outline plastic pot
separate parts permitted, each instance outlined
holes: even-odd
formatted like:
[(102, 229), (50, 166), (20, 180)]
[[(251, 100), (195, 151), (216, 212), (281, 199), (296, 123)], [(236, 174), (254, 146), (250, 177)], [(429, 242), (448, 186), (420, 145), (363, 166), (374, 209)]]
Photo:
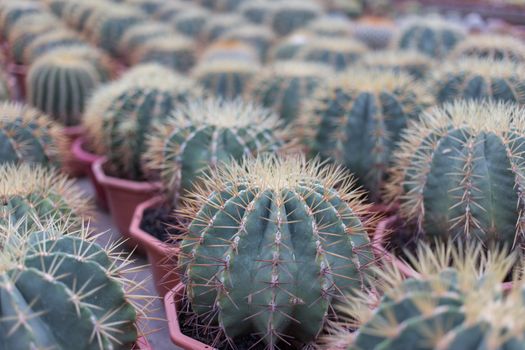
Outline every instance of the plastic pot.
[(175, 345), (187, 350), (209, 350), (214, 348), (183, 334), (180, 328), (180, 324), (178, 318), (178, 308), (180, 308), (180, 303), (184, 295), (185, 285), (180, 283), (164, 295), (164, 304), (166, 312), (170, 337), (170, 338)]
[(169, 244), (159, 240), (141, 228), (141, 224), (145, 210), (152, 208), (157, 208), (162, 206), (165, 202), (165, 198), (159, 195), (141, 203), (137, 206), (130, 225), (129, 234), (132, 239), (137, 242), (139, 248), (145, 252), (152, 270), (153, 278), (157, 292), (161, 296), (163, 296), (180, 282), (179, 274), (176, 269), (179, 251), (179, 247), (174, 244)]
[(107, 199), (108, 207), (117, 228), (123, 237), (127, 239), (126, 244), (133, 249), (137, 248), (137, 252), (144, 253), (146, 252), (139, 247), (139, 242), (133, 239), (130, 235), (129, 231), (131, 222), (135, 212), (136, 207), (141, 203), (157, 195), (161, 188), (160, 182), (142, 182), (134, 181), (113, 177), (106, 174), (104, 168), (107, 159), (104, 157), (96, 160), (92, 165), (92, 170), (96, 181), (100, 184), (104, 191)]

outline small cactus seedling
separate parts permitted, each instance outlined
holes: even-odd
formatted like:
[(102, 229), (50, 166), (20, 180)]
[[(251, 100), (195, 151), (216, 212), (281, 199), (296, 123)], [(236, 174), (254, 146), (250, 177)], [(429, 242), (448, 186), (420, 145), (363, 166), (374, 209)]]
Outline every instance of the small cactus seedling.
[(432, 84), (435, 96), (438, 103), (450, 102), (457, 99), (478, 100), (477, 101), (490, 99), (500, 101), (506, 101), (518, 104), (525, 104), (525, 65), (510, 62), (496, 61), (485, 59), (476, 59), (468, 58), (455, 62), (448, 62), (444, 64), (435, 72)]
[(404, 72), (409, 74), (416, 79), (421, 79), (425, 78), (435, 63), (427, 56), (417, 51), (401, 50), (386, 50), (384, 51), (372, 51), (364, 54), (359, 62), (363, 67), (370, 69), (390, 70), (396, 72)]
[(48, 117), (37, 110), (25, 105), (8, 102), (2, 102), (0, 106), (0, 164), (11, 163), (17, 164), (25, 162), (42, 164), (48, 166), (59, 166), (64, 163), (67, 152), (67, 143), (64, 137), (62, 128)]
[(504, 245), (508, 247), (519, 245), (523, 239), (523, 173), (525, 164), (522, 149), (525, 138), (525, 110), (518, 106), (492, 102), (458, 101), (440, 108), (435, 107), (423, 115), (421, 120), (408, 128), (394, 156), (394, 165), (387, 188), (387, 199), (400, 203), (400, 216), (416, 225), (415, 234), (417, 238), (467, 241), (471, 240), (480, 241), (487, 245)]
[(425, 92), (424, 88), (420, 86), (409, 75), (387, 71), (355, 69), (333, 79), (324, 87), (318, 90), (310, 107), (310, 125), (306, 130), (312, 134), (306, 136), (307, 143), (311, 143), (314, 152), (345, 165), (370, 192), (372, 199), (377, 200), (390, 163), (390, 155), (400, 137), (401, 132), (410, 120), (416, 119), (424, 108), (431, 104), (432, 100)]
[(58, 171), (34, 164), (2, 164), (0, 168), (0, 199), (2, 204), (0, 208), (0, 227), (10, 222), (17, 222), (27, 217), (26, 224), (31, 225), (37, 222), (67, 222), (71, 224), (78, 225), (86, 218), (90, 210), (89, 199), (75, 188), (73, 182), (67, 179), (66, 175), (58, 173)]
[(455, 49), (451, 52), (450, 57), (455, 59), (464, 57), (483, 58), (495, 60), (504, 60), (520, 63), (525, 63), (525, 44), (520, 40), (511, 36), (503, 35), (486, 34), (484, 35), (469, 36), (463, 41), (458, 44)]
[(122, 56), (126, 56), (133, 52), (139, 47), (145, 44), (150, 40), (154, 38), (165, 37), (173, 35), (174, 31), (168, 24), (151, 21), (145, 21), (128, 28), (123, 34), (119, 46), (119, 51)]
[[(436, 350), (522, 349), (525, 345), (525, 323), (523, 319), (525, 312), (525, 282), (515, 279), (511, 290), (504, 294), (501, 286), (516, 260), (515, 256), (507, 256), (502, 252), (484, 253), (481, 245), (456, 248), (452, 245), (441, 245), (436, 246), (420, 246), (417, 250), (417, 258), (411, 258), (417, 277), (404, 278), (400, 271), (389, 265), (382, 269), (376, 269), (376, 290), (350, 297), (339, 306), (339, 311), (347, 318), (346, 322), (335, 323), (329, 330), (333, 334), (325, 336), (324, 343), (327, 349), (368, 350), (392, 350), (396, 349), (423, 350)], [(348, 330), (358, 328), (353, 334)]]
[(225, 99), (234, 99), (243, 95), (248, 84), (260, 68), (259, 64), (248, 61), (231, 59), (218, 59), (207, 62), (203, 62), (197, 66), (193, 72), (193, 76), (211, 95)]
[(464, 28), (454, 23), (438, 17), (430, 17), (426, 18), (409, 19), (405, 22), (395, 43), (395, 47), (402, 49), (417, 50), (433, 58), (439, 59), (446, 57), (449, 53), (465, 36), (465, 32)]
[(265, 61), (267, 57), (268, 51), (273, 42), (275, 37), (271, 29), (263, 25), (245, 24), (229, 30), (224, 33), (220, 36), (219, 40), (230, 40), (242, 42), (253, 47), (259, 54), (260, 61)]
[(317, 18), (313, 20), (308, 24), (307, 29), (309, 30), (317, 36), (326, 37), (340, 37), (347, 38), (351, 37), (353, 32), (352, 27), (352, 23), (345, 17), (326, 15)]
[(347, 38), (340, 38), (336, 37), (332, 38), (320, 37), (315, 37), (304, 45), (297, 53), (296, 58), (312, 62), (318, 62), (328, 65), (337, 71), (342, 71), (346, 69), (352, 64), (356, 62), (368, 49), (365, 45), (358, 41)]
[(246, 1), (241, 4), (238, 10), (247, 20), (256, 24), (261, 24), (265, 25), (270, 23), (274, 12), (276, 8), (278, 3), (274, 1), (260, 0), (254, 0), (250, 1)]
[(194, 39), (198, 37), (202, 32), (205, 25), (207, 21), (210, 17), (210, 12), (202, 8), (196, 7), (195, 8), (191, 8), (181, 12), (175, 16), (172, 22), (176, 30), (181, 33)]
[(271, 20), (271, 24), (274, 31), (278, 36), (285, 36), (302, 27), (307, 25), (311, 21), (322, 14), (322, 10), (320, 6), (313, 1), (309, 0), (287, 0), (289, 1), (277, 2)]
[(193, 66), (195, 62), (196, 50), (193, 41), (179, 34), (171, 34), (173, 35), (152, 38), (143, 43), (142, 45), (138, 46), (131, 56), (131, 63), (135, 64), (151, 62), (155, 62), (166, 66), (182, 73), (187, 73)]
[(257, 75), (251, 84), (248, 96), (258, 103), (265, 107), (270, 108), (276, 112), (286, 124), (299, 120), (304, 111), (305, 102), (311, 98), (313, 93), (325, 79), (334, 73), (329, 67), (322, 64), (298, 61), (282, 61), (266, 68)]
[(209, 43), (214, 41), (219, 38), (222, 34), (231, 29), (235, 29), (240, 26), (247, 24), (246, 20), (241, 15), (234, 13), (230, 14), (217, 14), (211, 17), (206, 23), (202, 31), (201, 35), (201, 39), (205, 42)]
[(351, 293), (362, 289), (367, 271), (374, 259), (368, 236), (371, 222), (364, 219), (369, 213), (367, 205), (363, 204), (362, 192), (355, 190), (349, 175), (335, 167), (324, 167), (318, 162), (307, 162), (301, 157), (280, 158), (268, 156), (220, 167), (209, 176), (199, 191), (195, 191), (188, 207), (180, 213), (192, 221), (181, 245), (180, 265), (185, 272), (186, 291), (193, 310), (205, 323), (202, 328), (222, 331), (231, 344), (237, 337), (251, 335), (273, 349), (289, 342), (307, 344), (315, 340), (332, 314), (333, 307), (345, 293)]

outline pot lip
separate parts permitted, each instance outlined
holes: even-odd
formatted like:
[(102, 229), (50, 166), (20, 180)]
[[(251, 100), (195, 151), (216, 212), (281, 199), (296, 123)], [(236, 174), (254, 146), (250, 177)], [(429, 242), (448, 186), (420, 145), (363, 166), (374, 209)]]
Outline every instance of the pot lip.
[(157, 181), (150, 182), (144, 181), (136, 181), (124, 179), (119, 178), (107, 175), (103, 170), (103, 166), (107, 161), (107, 157), (103, 156), (93, 162), (92, 166), (92, 170), (98, 182), (105, 186), (110, 187), (116, 188), (133, 192), (150, 192), (160, 190), (161, 186), (161, 183)]
[(140, 242), (148, 250), (154, 251), (156, 253), (164, 255), (168, 255), (173, 254), (173, 250), (178, 250), (178, 245), (168, 244), (161, 241), (147, 232), (143, 230), (140, 226), (143, 216), (145, 210), (151, 208), (160, 206), (166, 201), (166, 197), (163, 195), (157, 195), (141, 203), (136, 207), (131, 221), (129, 230), (130, 236)]
[(75, 156), (76, 157), (81, 160), (84, 161), (92, 163), (98, 159), (102, 157), (102, 156), (95, 154), (85, 150), (83, 147), (86, 143), (86, 142), (85, 138), (81, 136), (73, 141), (71, 146), (72, 152)]
[(210, 350), (214, 348), (205, 344), (182, 333), (179, 323), (178, 317), (177, 304), (181, 299), (186, 287), (183, 283), (178, 283), (175, 287), (166, 293), (164, 297), (164, 305), (165, 307), (168, 325), (168, 329), (172, 343), (185, 349), (200, 350)]

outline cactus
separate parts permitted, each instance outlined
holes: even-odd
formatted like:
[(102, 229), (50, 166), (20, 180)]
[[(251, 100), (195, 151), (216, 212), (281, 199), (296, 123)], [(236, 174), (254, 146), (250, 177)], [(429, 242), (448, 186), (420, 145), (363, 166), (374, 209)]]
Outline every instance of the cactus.
[(230, 39), (221, 39), (208, 46), (202, 54), (200, 58), (200, 62), (211, 62), (217, 60), (233, 60), (249, 62), (258, 62), (258, 55), (256, 49), (252, 45), (244, 43), (243, 41)]
[(335, 303), (339, 301), (343, 293), (351, 293), (362, 289), (367, 271), (374, 258), (368, 239), (367, 231), (371, 222), (364, 218), (369, 212), (362, 200), (362, 193), (353, 189), (351, 178), (339, 168), (322, 166), (317, 162), (307, 162), (301, 157), (278, 158), (269, 156), (221, 167), (210, 175), (201, 189), (194, 194), (194, 199), (181, 214), (192, 221), (181, 245), (180, 267), (185, 271), (186, 292), (194, 312), (203, 318), (203, 330), (220, 328), (231, 344), (240, 336), (251, 335), (271, 349), (292, 342), (298, 347), (314, 340), (330, 317)]
[(300, 30), (283, 39), (279, 42), (271, 49), (269, 57), (273, 61), (289, 60), (293, 59), (297, 56), (299, 51), (306, 46), (309, 42), (315, 38), (313, 34), (309, 32)]
[(448, 62), (444, 64), (435, 72), (431, 86), (436, 97), (437, 103), (443, 103), (452, 101), (456, 99), (485, 100), (488, 99), (513, 102), (519, 104), (525, 104), (525, 65), (517, 64), (511, 62), (495, 61), (484, 59), (465, 59), (455, 62)]
[(78, 34), (67, 29), (60, 28), (58, 29), (49, 31), (38, 36), (28, 44), (26, 48), (23, 52), (23, 63), (32, 64), (37, 59), (47, 53), (51, 53), (54, 49), (60, 48), (85, 45), (85, 43)]
[(131, 56), (131, 63), (135, 64), (151, 62), (155, 62), (166, 66), (182, 73), (187, 73), (195, 63), (196, 49), (193, 41), (179, 34), (175, 34), (173, 35), (153, 38), (147, 41), (136, 49)]
[(20, 226), (14, 224), (0, 228), (0, 259), (2, 263), (0, 270), (0, 293), (2, 297), (2, 308), (0, 312), (0, 337), (4, 349), (107, 349), (124, 350), (131, 349), (136, 341), (139, 331), (136, 324), (138, 317), (144, 313), (141, 299), (148, 300), (148, 296), (135, 296), (133, 291), (141, 285), (128, 277), (135, 269), (129, 266), (131, 257), (116, 252), (117, 246), (103, 247), (96, 243), (89, 230), (84, 228), (73, 231), (66, 225), (46, 225), (42, 228), (21, 232)]
[(175, 1), (170, 1), (168, 2), (163, 2), (155, 14), (154, 17), (160, 21), (165, 22), (172, 22), (177, 15), (192, 8), (196, 8), (194, 4), (189, 2), (179, 1), (181, 2)]
[[(424, 246), (417, 248), (417, 258), (410, 259), (418, 276), (406, 278), (395, 268), (388, 265), (384, 270), (376, 269), (378, 277), (375, 283), (378, 287), (378, 293), (362, 293), (357, 297), (350, 297), (338, 308), (348, 321), (339, 323), (331, 329), (332, 334), (325, 337), (325, 347), (329, 349), (375, 350), (411, 349), (426, 350), (440, 349), (444, 350), (519, 349), (524, 347), (525, 324), (520, 316), (525, 312), (525, 283), (514, 279), (514, 287), (507, 293), (503, 295), (501, 286), (516, 260), (515, 256), (508, 257), (500, 252), (484, 253), (480, 246), (470, 246), (457, 249), (452, 245)], [(352, 334), (349, 329), (359, 329)]]
[(210, 15), (208, 11), (202, 8), (196, 8), (191, 8), (176, 15), (172, 22), (174, 26), (177, 31), (192, 38), (197, 38), (201, 34), (204, 27)]
[(363, 67), (370, 69), (390, 70), (396, 72), (403, 72), (409, 74), (416, 79), (425, 79), (434, 65), (434, 62), (428, 57), (418, 51), (398, 50), (386, 50), (384, 51), (373, 51), (364, 54), (359, 62)]
[(379, 17), (374, 17), (368, 18), (359, 19), (353, 26), (353, 33), (355, 38), (366, 44), (369, 48), (377, 50), (386, 48), (390, 44), (395, 30), (395, 26), (390, 20)]
[(480, 241), (487, 245), (501, 244), (509, 247), (518, 244), (523, 240), (522, 199), (521, 173), (524, 162), (521, 149), (525, 135), (525, 111), (520, 107), (497, 102), (456, 101), (441, 108), (436, 107), (425, 113), (420, 122), (413, 125), (405, 132), (403, 139), (394, 155), (394, 165), (391, 171), (391, 177), (386, 187), (386, 199), (400, 203), (400, 215), (408, 221), (415, 224), (415, 235), (422, 238), (468, 240)]
[(249, 91), (249, 97), (263, 106), (274, 110), (287, 125), (299, 119), (304, 112), (304, 103), (311, 98), (313, 93), (325, 79), (333, 73), (329, 67), (321, 64), (298, 61), (282, 61), (268, 67), (254, 78)]
[(0, 106), (0, 152), (0, 164), (28, 162), (41, 164), (49, 166), (59, 166), (63, 164), (67, 153), (67, 143), (63, 135), (63, 131), (61, 127), (39, 111), (25, 105), (8, 102), (2, 102)]
[(406, 74), (375, 70), (357, 70), (350, 70), (344, 75), (332, 79), (323, 89), (319, 89), (310, 106), (311, 124), (307, 129), (312, 135), (306, 135), (306, 141), (311, 144), (314, 152), (344, 165), (357, 176), (359, 181), (369, 191), (372, 199), (377, 200), (390, 163), (390, 155), (408, 122), (417, 118), (422, 110), (433, 102), (422, 87)]
[(10, 80), (8, 79), (11, 79), (4, 71), (0, 70), (0, 101), (10, 100), (12, 97)]
[(200, 5), (214, 11), (225, 12), (229, 12), (234, 11), (243, 3), (248, 1), (246, 0), (198, 0), (199, 5)]
[(324, 37), (344, 37), (349, 38), (352, 34), (352, 23), (345, 17), (330, 15), (324, 15), (326, 16), (319, 17), (313, 20), (308, 24), (307, 29), (311, 31), (314, 35)]
[(11, 29), (15, 25), (17, 21), (26, 16), (41, 12), (44, 10), (42, 4), (33, 1), (17, 0), (5, 0), (0, 5), (0, 37), (4, 39), (8, 37)]
[(258, 64), (242, 60), (234, 60), (218, 59), (199, 64), (193, 72), (193, 76), (211, 95), (225, 99), (234, 99), (243, 95), (247, 85), (251, 80), (260, 68)]
[(418, 50), (428, 56), (438, 59), (446, 57), (449, 53), (465, 36), (465, 32), (464, 28), (452, 22), (436, 17), (410, 19), (405, 22), (395, 43), (396, 47), (402, 49)]
[(168, 119), (158, 124), (148, 143), (148, 152), (145, 158), (149, 160), (148, 168), (160, 172), (167, 195), (172, 198), (174, 206), (182, 194), (192, 189), (202, 175), (207, 173), (207, 168), (214, 169), (220, 163), (232, 160), (240, 161), (242, 157), (261, 153), (278, 151), (285, 144), (283, 127), (275, 115), (267, 110), (239, 100), (234, 101), (212, 100), (193, 101), (187, 107), (179, 109)]
[(273, 12), (274, 12), (278, 3), (274, 1), (260, 0), (254, 0), (250, 1), (245, 1), (239, 6), (238, 11), (248, 20), (253, 23), (258, 24), (268, 24), (273, 16)]
[(125, 57), (141, 46), (145, 44), (150, 40), (156, 38), (169, 36), (173, 34), (172, 28), (166, 24), (153, 21), (147, 21), (135, 25), (128, 28), (123, 34), (119, 46), (119, 51), (121, 55)]
[(269, 48), (274, 40), (274, 35), (271, 29), (261, 25), (245, 24), (228, 30), (220, 36), (219, 40), (229, 40), (242, 42), (253, 47), (258, 52), (260, 61), (265, 61), (267, 57)]
[(356, 62), (367, 50), (366, 46), (361, 43), (361, 42), (346, 38), (340, 38), (336, 37), (332, 38), (322, 37), (316, 37), (306, 43), (297, 53), (296, 58), (302, 59), (306, 61), (323, 63), (328, 65), (337, 71), (342, 71), (348, 68), (351, 64)]
[(275, 7), (271, 20), (272, 27), (276, 34), (280, 36), (285, 36), (302, 27), (307, 25), (312, 20), (321, 15), (322, 11), (320, 7), (314, 2), (310, 0), (287, 0), (289, 1), (278, 2)]
[(28, 102), (32, 105), (43, 111), (66, 126), (78, 125), (87, 99), (95, 87), (102, 82), (103, 78), (93, 63), (76, 52), (69, 52), (65, 50), (49, 53), (37, 59), (30, 67), (26, 80), (26, 84), (28, 91)]
[(497, 60), (506, 60), (518, 63), (525, 63), (525, 44), (520, 40), (511, 36), (503, 35), (486, 34), (484, 35), (469, 36), (464, 41), (460, 42), (450, 54), (451, 58), (456, 59), (465, 57), (482, 58)]
[(164, 0), (126, 0), (126, 5), (130, 5), (141, 10), (143, 12), (148, 15), (153, 15), (159, 11), (164, 2)]
[(0, 226), (4, 226), (10, 222), (17, 222), (25, 218), (28, 226), (34, 225), (39, 222), (67, 222), (73, 225), (79, 225), (88, 215), (91, 209), (88, 198), (75, 188), (73, 181), (67, 179), (66, 175), (61, 174), (57, 171), (40, 165), (23, 163), (17, 165), (8, 163), (0, 166), (0, 180), (5, 186), (0, 187), (0, 196), (2, 203), (0, 210)]
[(205, 24), (201, 33), (201, 39), (205, 42), (209, 43), (214, 41), (219, 38), (222, 34), (231, 29), (234, 30), (240, 26), (248, 23), (246, 21), (241, 15), (233, 13), (235, 14), (217, 14), (211, 17)]

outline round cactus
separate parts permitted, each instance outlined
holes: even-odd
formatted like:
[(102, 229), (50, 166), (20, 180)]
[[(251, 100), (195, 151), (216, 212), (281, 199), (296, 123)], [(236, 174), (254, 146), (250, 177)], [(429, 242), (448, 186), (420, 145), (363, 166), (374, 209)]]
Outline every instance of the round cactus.
[(174, 26), (177, 31), (192, 38), (197, 38), (201, 34), (204, 27), (207, 21), (210, 17), (210, 12), (202, 8), (194, 7), (181, 12), (175, 16), (172, 22)]
[(233, 13), (234, 14), (217, 14), (213, 16), (206, 22), (201, 33), (201, 39), (205, 42), (209, 43), (214, 41), (219, 38), (222, 34), (231, 29), (235, 29), (238, 27), (247, 23), (245, 19), (241, 15)]
[(290, 60), (295, 58), (300, 50), (310, 41), (315, 37), (312, 33), (300, 30), (294, 33), (283, 39), (274, 46), (270, 51), (269, 57), (271, 61), (275, 61)]
[(511, 36), (503, 35), (486, 34), (484, 35), (469, 36), (464, 41), (460, 42), (450, 54), (450, 57), (455, 59), (464, 57), (483, 58), (495, 60), (506, 60), (521, 63), (525, 63), (525, 44), (520, 40)]
[(256, 24), (266, 24), (270, 23), (272, 17), (278, 3), (276, 1), (258, 0), (244, 1), (239, 7), (238, 11), (248, 20)]
[(289, 1), (278, 2), (275, 7), (271, 20), (271, 25), (276, 34), (280, 36), (284, 36), (290, 34), (297, 29), (307, 25), (312, 20), (319, 16), (322, 12), (321, 8), (315, 2), (308, 0), (287, 0)]
[(192, 40), (178, 34), (172, 34), (172, 35), (149, 39), (137, 48), (133, 53), (131, 57), (131, 63), (134, 64), (150, 62), (156, 62), (183, 73), (187, 73), (195, 63), (195, 46)]
[(310, 144), (314, 152), (343, 164), (356, 174), (361, 184), (370, 191), (372, 199), (377, 199), (389, 166), (391, 153), (400, 137), (401, 132), (410, 120), (418, 118), (421, 111), (432, 102), (422, 87), (406, 74), (375, 70), (360, 70), (356, 69), (332, 80), (316, 94), (310, 108), (311, 119), (306, 140)]
[(357, 21), (353, 26), (353, 36), (362, 42), (372, 49), (385, 49), (390, 43), (395, 30), (394, 23), (390, 20), (380, 17), (374, 17), (366, 18), (366, 17)]
[(209, 10), (224, 12), (232, 11), (236, 10), (238, 6), (244, 2), (248, 2), (245, 0), (198, 0), (199, 5), (211, 9)]
[(211, 95), (225, 99), (234, 99), (243, 95), (248, 84), (260, 68), (258, 64), (242, 60), (234, 60), (219, 59), (200, 63), (193, 72), (193, 76)]
[(127, 4), (139, 9), (143, 12), (148, 15), (152, 15), (158, 12), (162, 5), (165, 1), (163, 0), (127, 0), (126, 3)]
[(217, 60), (233, 60), (249, 62), (258, 62), (258, 54), (255, 48), (251, 45), (239, 40), (225, 39), (221, 39), (210, 45), (206, 49), (201, 55), (200, 62), (209, 62)]
[(410, 19), (405, 22), (402, 28), (395, 44), (396, 48), (404, 49), (417, 50), (433, 58), (445, 58), (449, 53), (465, 36), (465, 32), (464, 28), (452, 22), (436, 17), (426, 18)]
[(45, 11), (43, 5), (37, 2), (22, 0), (5, 0), (0, 5), (0, 38), (6, 39), (9, 35), (10, 31), (17, 21), (26, 16)]
[(46, 53), (50, 53), (56, 49), (60, 48), (85, 45), (85, 43), (78, 34), (67, 29), (61, 28), (49, 31), (38, 36), (28, 44), (23, 52), (23, 63), (30, 64), (32, 63)]
[(387, 188), (387, 200), (400, 202), (400, 215), (416, 225), (415, 234), (421, 238), (471, 240), (481, 241), (486, 245), (502, 244), (510, 247), (523, 241), (523, 230), (522, 175), (525, 162), (521, 149), (525, 135), (525, 111), (521, 107), (492, 102), (457, 101), (442, 108), (433, 108), (407, 130), (394, 156), (395, 161)]
[(135, 25), (128, 28), (123, 34), (119, 46), (119, 51), (121, 55), (125, 57), (141, 46), (145, 44), (151, 39), (173, 35), (173, 30), (169, 25), (153, 21), (147, 21)]
[[(520, 317), (525, 311), (525, 283), (514, 279), (514, 287), (504, 295), (501, 286), (507, 275), (512, 272), (512, 264), (517, 262), (514, 256), (509, 257), (499, 252), (490, 254), (483, 253), (480, 245), (457, 249), (452, 246), (440, 245), (436, 247), (422, 246), (417, 249), (417, 259), (412, 259), (417, 277), (404, 278), (402, 273), (389, 265), (383, 270), (376, 269), (378, 290), (374, 293), (362, 293), (357, 297), (351, 297), (338, 308), (348, 321), (339, 323), (332, 327), (332, 335), (325, 336), (325, 344), (327, 349), (378, 350), (410, 349), (427, 350), (439, 350), (520, 349), (524, 347), (525, 324)], [(354, 334), (348, 330), (359, 328)]]
[(348, 68), (351, 64), (356, 62), (367, 50), (366, 46), (360, 42), (351, 39), (334, 37), (335, 38), (317, 37), (309, 41), (300, 49), (299, 49), (295, 58), (302, 59), (306, 61), (323, 63), (328, 65), (337, 71), (342, 71)]
[(271, 348), (276, 348), (289, 341), (299, 345), (314, 341), (332, 315), (333, 307), (343, 294), (362, 290), (369, 266), (374, 259), (367, 233), (371, 223), (363, 218), (370, 214), (362, 201), (362, 193), (353, 189), (351, 179), (338, 168), (321, 166), (318, 162), (307, 162), (300, 157), (281, 158), (262, 157), (221, 167), (210, 175), (182, 215), (192, 220), (181, 246), (182, 253), (179, 262), (185, 273), (186, 292), (194, 312), (199, 316), (215, 315), (205, 323), (211, 329), (216, 324), (232, 342), (238, 337), (252, 335)]
[(352, 24), (346, 17), (329, 15), (325, 15), (317, 18), (313, 20), (308, 24), (307, 29), (309, 30), (317, 36), (326, 37), (344, 37), (349, 38), (352, 34)]
[(434, 74), (432, 85), (435, 96), (438, 103), (443, 103), (452, 101), (458, 99), (481, 100), (491, 99), (501, 101), (507, 101), (519, 104), (525, 104), (525, 67), (524, 65), (500, 61), (494, 61), (486, 59), (474, 59), (470, 58), (461, 60), (456, 62), (448, 62), (442, 65)]
[(186, 107), (178, 109), (171, 117), (160, 123), (155, 127), (155, 131), (150, 138), (148, 152), (145, 158), (149, 159), (149, 168), (160, 173), (168, 196), (172, 198), (175, 205), (181, 194), (192, 189), (202, 176), (207, 173), (208, 168), (215, 169), (221, 162), (240, 161), (243, 157), (266, 152), (276, 152), (285, 145), (284, 134), (284, 129), (276, 116), (265, 109), (260, 108), (250, 103), (244, 103), (239, 100), (233, 101), (213, 100), (194, 101)]
[(274, 35), (271, 29), (261, 25), (246, 24), (228, 30), (220, 36), (219, 40), (229, 40), (242, 42), (253, 47), (258, 52), (260, 61), (265, 61), (267, 57), (268, 51), (274, 39)]
[(0, 259), (2, 263), (0, 269), (0, 293), (2, 297), (2, 308), (0, 312), (0, 338), (5, 349), (107, 349), (124, 350), (131, 349), (136, 341), (139, 331), (136, 324), (137, 317), (144, 312), (140, 299), (147, 300), (147, 296), (134, 296), (133, 290), (140, 285), (128, 276), (134, 271), (127, 265), (129, 257), (115, 251), (115, 247), (104, 248), (95, 242), (95, 237), (89, 237), (90, 231), (86, 229), (73, 231), (66, 226), (47, 225), (41, 228), (21, 233), (19, 226), (0, 228)]
[(359, 62), (364, 67), (370, 69), (390, 70), (396, 72), (402, 72), (407, 73), (416, 79), (425, 79), (435, 63), (427, 56), (417, 51), (399, 50), (386, 50), (384, 51), (372, 51), (364, 54)]
[(14, 163), (16, 164), (24, 162), (36, 163), (51, 166), (59, 166), (64, 163), (65, 155), (67, 152), (67, 143), (64, 138), (62, 128), (39, 111), (30, 107), (20, 104), (16, 104), (8, 102), (2, 102), (0, 106), (0, 164), (9, 163)]
[(304, 111), (304, 105), (323, 81), (333, 73), (330, 68), (322, 64), (298, 61), (282, 61), (268, 67), (255, 77), (248, 95), (255, 101), (265, 107), (270, 108), (275, 111), (286, 124), (292, 123), (300, 118)]
[(173, 22), (174, 18), (179, 14), (192, 8), (196, 8), (195, 4), (190, 2), (180, 1), (164, 1), (157, 10), (154, 15), (155, 19), (157, 19), (163, 22)]

